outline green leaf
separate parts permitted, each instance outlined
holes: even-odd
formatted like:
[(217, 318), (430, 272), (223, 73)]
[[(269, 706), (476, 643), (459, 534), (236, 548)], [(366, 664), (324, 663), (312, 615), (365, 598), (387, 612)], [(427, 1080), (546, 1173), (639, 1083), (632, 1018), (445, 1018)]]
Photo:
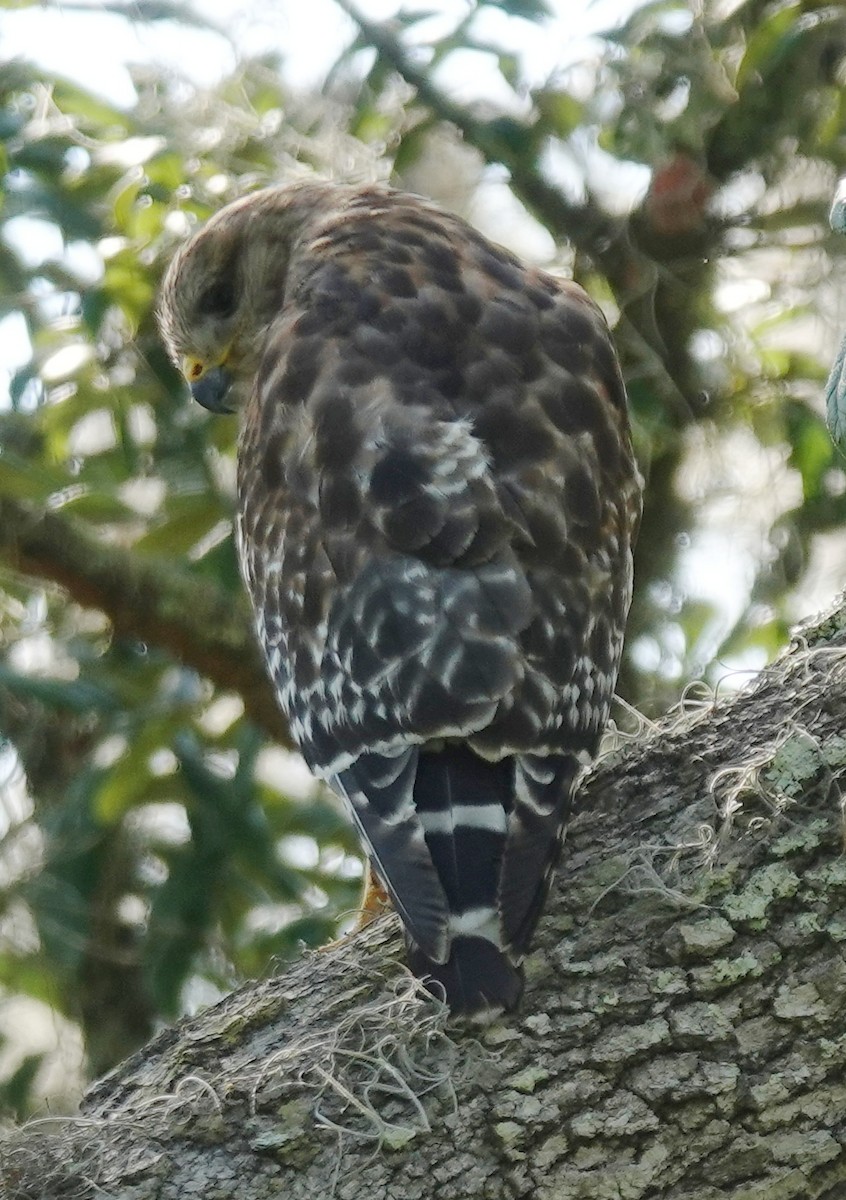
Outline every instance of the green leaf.
[(0, 494), (21, 500), (46, 501), (51, 494), (67, 487), (70, 481), (66, 474), (49, 469), (38, 464), (21, 460), (8, 451), (0, 451)]
[(150, 774), (149, 759), (152, 749), (149, 737), (142, 737), (133, 742), (116, 764), (103, 773), (103, 780), (94, 797), (94, 813), (105, 824), (113, 824), (141, 801), (149, 802), (149, 792)]
[(130, 224), (130, 219), (136, 200), (144, 185), (144, 174), (138, 169), (127, 174), (112, 195), (112, 212), (116, 229), (126, 231)]
[(563, 90), (542, 90), (535, 93), (533, 98), (543, 121), (555, 135), (563, 139), (568, 137), (579, 125), (585, 115), (585, 104)]
[(182, 557), (190, 551), (226, 516), (216, 497), (203, 493), (201, 494), (176, 497), (168, 502), (166, 510), (168, 514), (164, 520), (135, 543), (135, 549), (145, 554), (164, 554), (175, 557)]
[(33, 1086), (46, 1057), (45, 1053), (35, 1053), (25, 1056), (15, 1070), (4, 1079), (0, 1080), (0, 1113), (4, 1112), (20, 1122), (29, 1115), (34, 1105)]
[(773, 8), (753, 29), (737, 71), (735, 83), (738, 90), (743, 89), (753, 76), (758, 74), (766, 76), (774, 69), (793, 43), (798, 18), (802, 15), (803, 6), (800, 0)]
[(93, 712), (112, 713), (117, 707), (115, 696), (109, 690), (82, 678), (70, 681), (21, 674), (0, 663), (0, 686), (12, 694), (28, 700), (35, 700), (56, 710), (80, 714)]
[(101, 287), (130, 320), (133, 330), (137, 329), (141, 322), (148, 312), (153, 300), (153, 289), (150, 282), (138, 269), (134, 254), (123, 250), (107, 263)]
[(176, 1015), (181, 988), (193, 967), (193, 962), (212, 926), (216, 899), (225, 882), (218, 855), (209, 855), (205, 847), (197, 847), (194, 843), (170, 855), (168, 879), (155, 892), (149, 918), (149, 930), (144, 946), (144, 963), (154, 1000), (161, 1012)]
[(96, 524), (123, 522), (129, 520), (137, 520), (137, 513), (115, 496), (84, 487), (80, 489), (75, 489), (72, 495), (58, 507), (74, 516)]

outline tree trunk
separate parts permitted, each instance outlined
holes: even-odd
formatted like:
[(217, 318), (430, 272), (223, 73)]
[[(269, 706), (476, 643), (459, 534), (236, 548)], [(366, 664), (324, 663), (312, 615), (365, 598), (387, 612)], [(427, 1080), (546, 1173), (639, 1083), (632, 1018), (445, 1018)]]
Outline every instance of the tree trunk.
[(10, 1137), (0, 1152), (0, 1177), (15, 1200), (184, 1198), (426, 1200), (578, 1200), (717, 1200), (832, 1200), (846, 1196), (846, 966), (846, 875), (839, 782), (846, 774), (846, 608), (805, 634), (747, 690), (725, 703), (677, 714), (604, 760), (586, 784), (558, 880), (527, 969), (522, 1013), (484, 1026), (456, 1026), (405, 972), (395, 919), (383, 918), (354, 939), (298, 961), (281, 976), (246, 986), (213, 1008), (168, 1030), (90, 1090), (80, 1119), (40, 1121)]

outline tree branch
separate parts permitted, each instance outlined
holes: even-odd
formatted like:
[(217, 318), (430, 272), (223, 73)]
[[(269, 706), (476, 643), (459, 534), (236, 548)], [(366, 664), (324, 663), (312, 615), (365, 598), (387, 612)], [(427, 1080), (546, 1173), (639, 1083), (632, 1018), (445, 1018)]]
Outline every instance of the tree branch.
[(598, 243), (603, 239), (617, 239), (621, 225), (604, 214), (594, 205), (572, 203), (560, 191), (527, 165), (508, 143), (499, 125), (476, 118), (464, 107), (451, 101), (411, 59), (388, 25), (369, 20), (351, 0), (336, 0), (337, 4), (355, 23), (367, 45), (372, 47), (416, 91), (419, 98), (439, 119), (455, 126), (470, 144), (477, 149), (488, 163), (502, 165), (508, 169), (513, 190), (538, 220), (555, 234), (568, 237), (584, 252), (595, 258)]
[(529, 958), (523, 1013), (482, 1028), (453, 1026), (438, 1003), (420, 994), (401, 965), (395, 920), (381, 920), (354, 940), (300, 960), (282, 976), (245, 987), (212, 1009), (167, 1031), (90, 1091), (80, 1123), (37, 1125), (8, 1141), (0, 1154), (0, 1173), (19, 1200), (110, 1193), (160, 1200), (213, 1190), (217, 1196), (409, 1200), (500, 1200), (659, 1199), (823, 1200), (846, 1189), (846, 966), (846, 892), (840, 788), (846, 776), (846, 611), (842, 608), (803, 640), (732, 701), (670, 720), (601, 764), (588, 781), (536, 951)]
[(60, 584), (81, 605), (100, 609), (107, 615), (117, 633), (160, 646), (222, 688), (239, 693), (250, 718), (283, 745), (291, 745), (284, 722), (260, 659), (245, 601), (233, 604), (233, 598), (205, 581), (201, 582), (160, 559), (142, 558), (130, 550), (95, 539), (79, 525), (58, 512), (43, 511), (0, 494), (0, 556), (11, 569)]

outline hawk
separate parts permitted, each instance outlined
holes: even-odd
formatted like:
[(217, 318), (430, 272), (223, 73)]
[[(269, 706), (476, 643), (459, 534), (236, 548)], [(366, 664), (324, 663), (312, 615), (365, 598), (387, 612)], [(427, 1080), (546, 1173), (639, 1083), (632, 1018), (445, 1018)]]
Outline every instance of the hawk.
[(267, 666), (293, 737), (311, 769), (343, 798), (373, 866), (404, 922), (410, 966), (460, 1014), (514, 1008), (522, 992), (521, 963), (543, 908), (580, 767), (595, 754), (614, 692), (632, 586), (632, 545), (640, 515), (640, 483), (631, 444), (625, 391), (605, 317), (578, 285), (531, 267), (425, 199), (382, 187), (307, 182), (254, 192), (224, 207), (177, 252), (164, 278), (159, 315), (166, 346), (200, 404), (215, 412), (240, 412), (238, 547)]

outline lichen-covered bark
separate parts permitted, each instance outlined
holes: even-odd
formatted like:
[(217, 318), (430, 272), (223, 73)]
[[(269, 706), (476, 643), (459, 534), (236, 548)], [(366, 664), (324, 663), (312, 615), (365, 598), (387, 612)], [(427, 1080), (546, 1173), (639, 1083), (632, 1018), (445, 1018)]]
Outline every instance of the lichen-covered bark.
[(349, 943), (304, 958), (280, 977), (245, 987), (212, 1010), (170, 1029), (90, 1091), (78, 1122), (39, 1124), (5, 1143), (0, 1172), (10, 1196), (171, 1200), (175, 1197), (404, 1200), (512, 1200), (717, 1200), (832, 1200), (846, 1195), (846, 876), (839, 783), (846, 775), (846, 662), (841, 618), (834, 618), (732, 702), (672, 719), (604, 761), (588, 782), (536, 950), (527, 961), (528, 984), (522, 1014), (484, 1027), (454, 1027), (404, 973), (395, 922), (383, 919)]

